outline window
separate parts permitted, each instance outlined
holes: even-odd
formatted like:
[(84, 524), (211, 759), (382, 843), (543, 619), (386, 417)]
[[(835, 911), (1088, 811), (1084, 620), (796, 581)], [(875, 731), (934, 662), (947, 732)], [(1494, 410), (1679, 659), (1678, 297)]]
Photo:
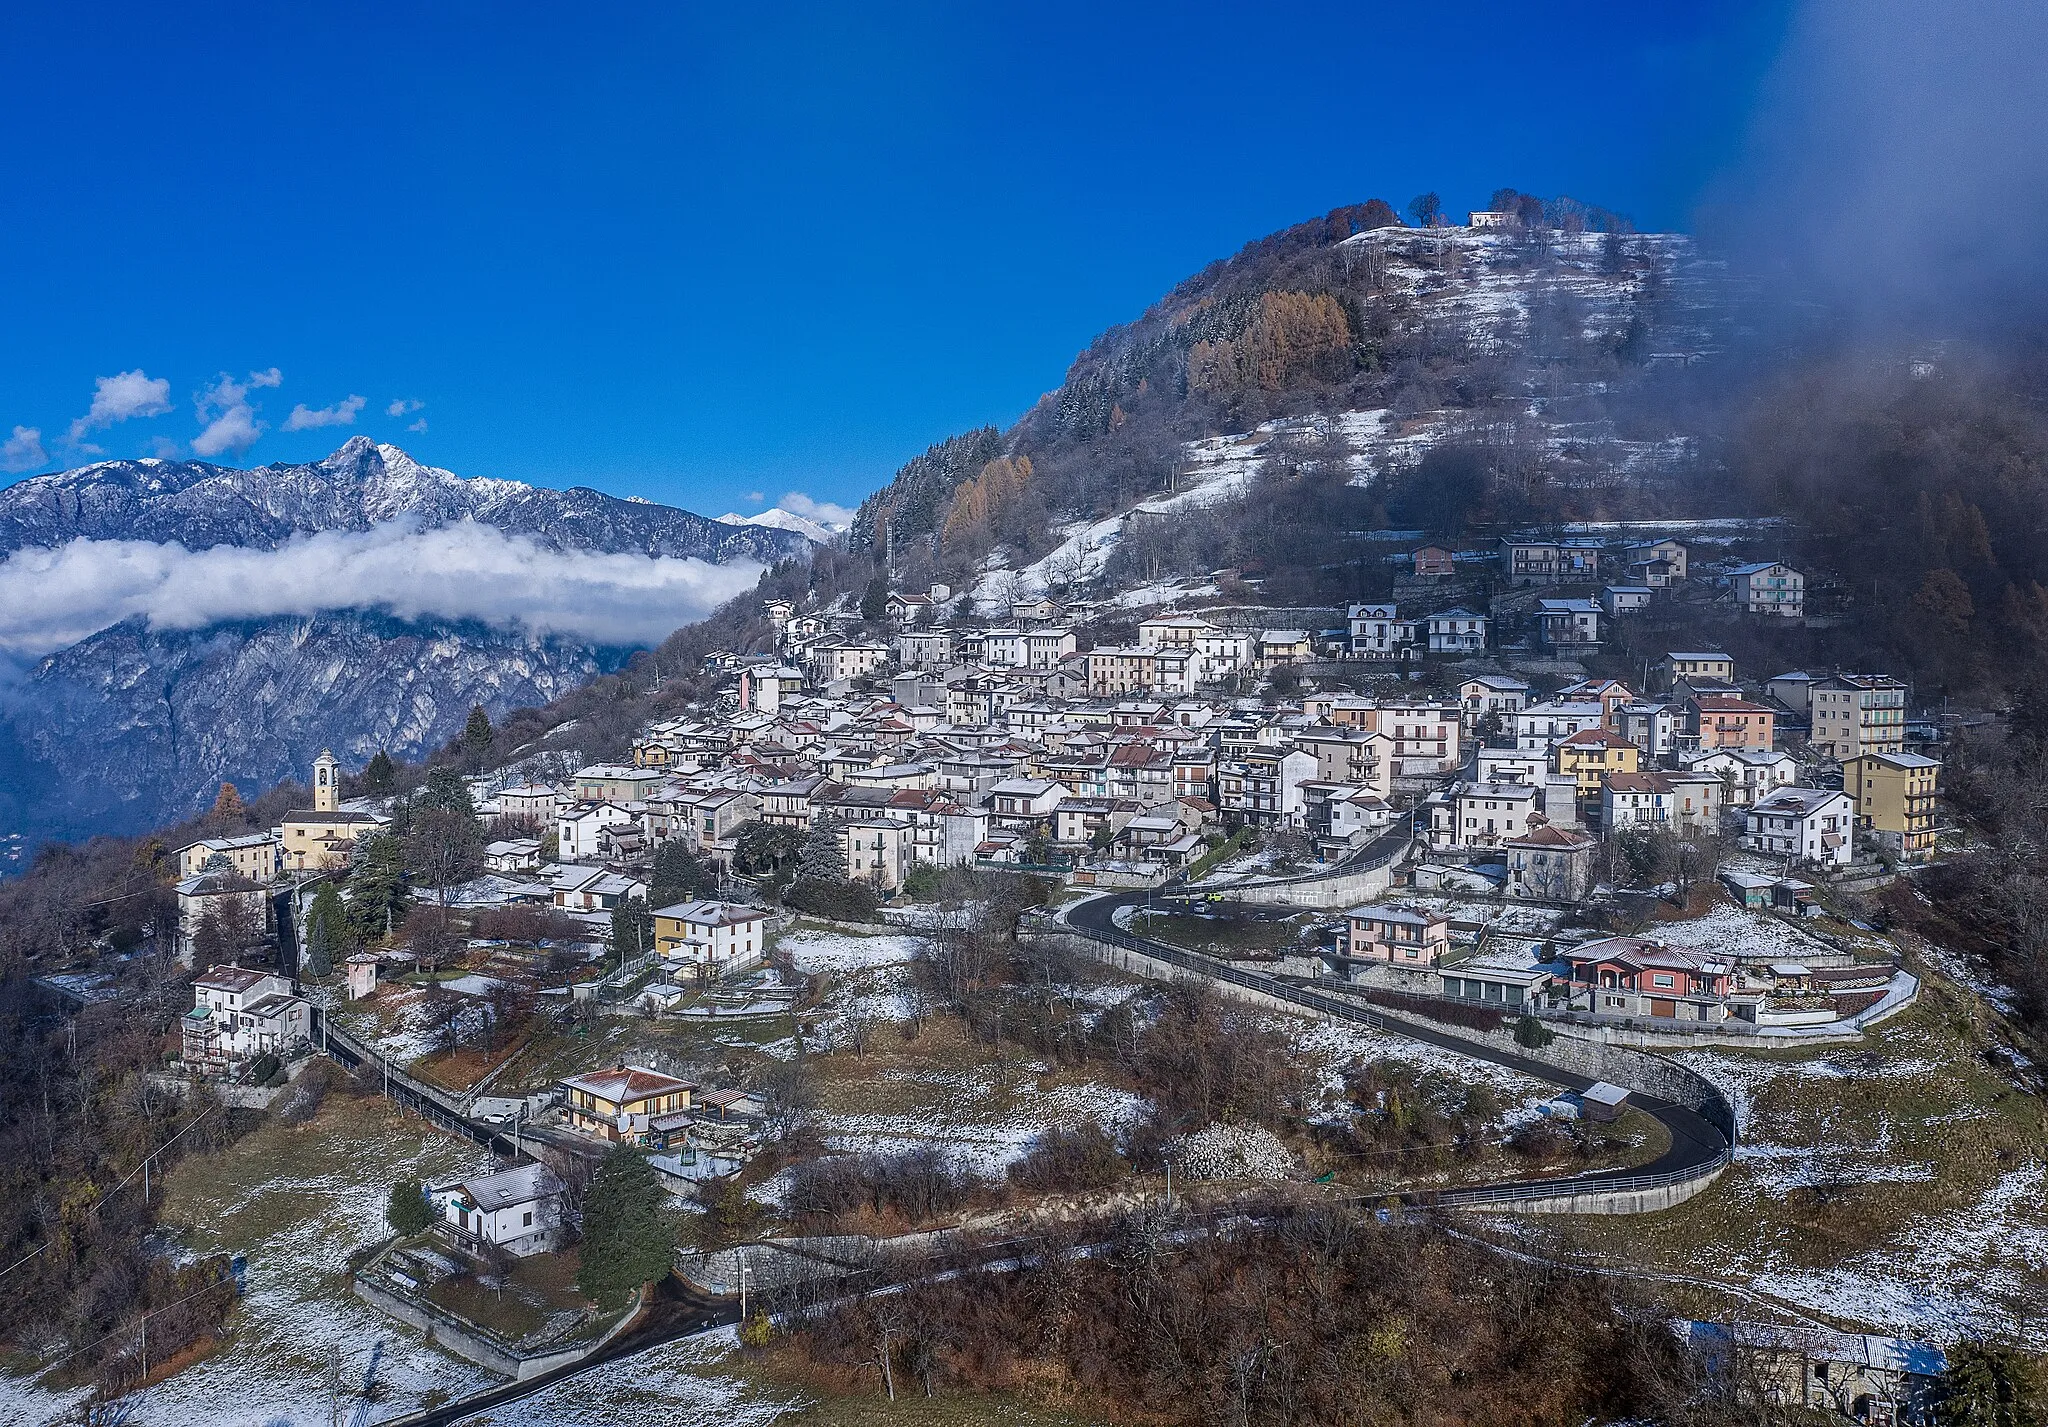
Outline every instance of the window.
[(533, 1222), (533, 1214), (530, 1210), (523, 1213), (523, 1218), (522, 1227), (531, 1227)]

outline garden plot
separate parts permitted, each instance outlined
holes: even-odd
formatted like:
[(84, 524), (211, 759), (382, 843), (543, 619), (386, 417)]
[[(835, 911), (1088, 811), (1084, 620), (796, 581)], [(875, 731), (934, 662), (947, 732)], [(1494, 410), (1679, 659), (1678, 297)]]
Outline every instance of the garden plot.
[(372, 1423), (496, 1381), (489, 1373), (429, 1346), (420, 1335), (377, 1312), (348, 1291), (348, 1254), (387, 1235), (384, 1212), (390, 1185), (401, 1178), (435, 1183), (493, 1166), (487, 1152), (403, 1117), (380, 1100), (357, 1100), (336, 1092), (313, 1122), (296, 1130), (268, 1124), (218, 1155), (183, 1161), (171, 1176), (164, 1224), (182, 1227), (181, 1244), (192, 1252), (246, 1254), (248, 1293), (230, 1317), (231, 1341), (222, 1352), (139, 1394), (131, 1421), (137, 1427), (204, 1422), (211, 1427), (264, 1427), (280, 1420), (306, 1424), (329, 1420), (324, 1381), (330, 1350), (338, 1354), (344, 1380), (358, 1384), (376, 1343), (383, 1342)]

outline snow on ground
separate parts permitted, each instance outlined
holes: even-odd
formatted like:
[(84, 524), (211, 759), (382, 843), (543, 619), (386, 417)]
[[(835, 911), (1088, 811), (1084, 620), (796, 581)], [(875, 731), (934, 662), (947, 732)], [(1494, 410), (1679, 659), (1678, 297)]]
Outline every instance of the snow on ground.
[(1453, 897), (1454, 896), (1401, 896), (1399, 904), (1438, 914), (1454, 921), (1483, 923), (1492, 931), (1504, 934), (1541, 937), (1554, 933), (1567, 919), (1567, 913), (1548, 908)]
[(796, 1393), (774, 1394), (719, 1371), (723, 1359), (737, 1346), (734, 1330), (726, 1328), (657, 1347), (579, 1375), (515, 1403), (460, 1421), (458, 1427), (645, 1427), (762, 1427), (801, 1415), (810, 1404)]
[[(493, 1166), (488, 1152), (370, 1107), (348, 1106), (346, 1117), (329, 1112), (304, 1131), (267, 1127), (256, 1134), (281, 1137), (325, 1134), (334, 1141), (304, 1170), (290, 1145), (271, 1163), (250, 1142), (196, 1165), (202, 1174), (234, 1173), (240, 1181), (223, 1199), (196, 1200), (183, 1192), (195, 1165), (182, 1166), (167, 1224), (183, 1210), (192, 1213), (181, 1245), (194, 1253), (237, 1252), (248, 1255), (247, 1293), (229, 1320), (232, 1336), (224, 1352), (136, 1395), (129, 1422), (139, 1427), (205, 1422), (210, 1427), (267, 1427), (281, 1421), (308, 1426), (329, 1421), (324, 1375), (330, 1349), (339, 1354), (345, 1380), (359, 1382), (376, 1342), (384, 1343), (372, 1423), (414, 1411), (429, 1392), (458, 1395), (498, 1381), (492, 1374), (429, 1346), (419, 1334), (384, 1316), (349, 1293), (344, 1273), (349, 1252), (385, 1237), (384, 1211), (391, 1182), (404, 1177), (434, 1183)], [(53, 1421), (62, 1405), (55, 1399), (23, 1416), (17, 1404), (41, 1398), (22, 1384), (0, 1380), (0, 1421)]]
[(2014, 1015), (2017, 1003), (2015, 995), (2011, 988), (1991, 980), (1978, 963), (1958, 952), (1930, 943), (1922, 943), (1920, 950), (1927, 962), (1944, 977), (1976, 994), (2004, 1015)]
[(793, 965), (802, 972), (843, 972), (904, 965), (915, 959), (922, 939), (909, 935), (861, 936), (829, 931), (803, 930), (784, 934), (778, 942), (778, 949), (790, 955)]
[(1331, 1022), (1308, 1025), (1300, 1020), (1276, 1020), (1275, 1024), (1287, 1031), (1318, 1070), (1321, 1089), (1328, 1099), (1342, 1094), (1344, 1069), (1352, 1060), (1395, 1062), (1422, 1073), (1490, 1088), (1505, 1106), (1526, 1108), (1554, 1097), (1559, 1090), (1534, 1077), (1450, 1050), (1356, 1024)]
[[(1116, 1087), (1092, 1082), (1022, 1084), (1007, 1095), (1014, 1108), (994, 1113), (984, 1109), (998, 1094), (996, 1066), (963, 1071), (908, 1071), (892, 1076), (933, 1094), (932, 1110), (900, 1114), (830, 1112), (819, 1114), (817, 1124), (828, 1147), (838, 1151), (896, 1153), (923, 1146), (944, 1149), (956, 1165), (987, 1178), (999, 1178), (1045, 1131), (1093, 1119), (1114, 1136), (1137, 1121), (1147, 1106), (1141, 1097)], [(1042, 1075), (1050, 1068), (1036, 1065), (1034, 1072)]]
[(2037, 1162), (2004, 1174), (1971, 1206), (1918, 1223), (1900, 1241), (1855, 1257), (1829, 1270), (1767, 1271), (1751, 1278), (1751, 1287), (1806, 1307), (1904, 1334), (1924, 1335), (1946, 1344), (1970, 1334), (2011, 1334), (2017, 1327), (2015, 1307), (2024, 1303), (2048, 1268), (2048, 1229), (2038, 1218), (2048, 1172)]
[(1645, 930), (1644, 935), (1669, 947), (1758, 961), (1802, 961), (1815, 957), (1832, 957), (1840, 954), (1835, 948), (1781, 918), (1721, 904), (1694, 920), (1657, 923)]

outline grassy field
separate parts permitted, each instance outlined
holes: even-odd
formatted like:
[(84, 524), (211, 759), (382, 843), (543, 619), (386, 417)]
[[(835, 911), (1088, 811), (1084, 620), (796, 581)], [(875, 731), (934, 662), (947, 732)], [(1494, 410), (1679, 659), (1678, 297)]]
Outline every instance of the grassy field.
[(1992, 1064), (1982, 1002), (1932, 981), (1920, 1004), (1879, 1029), (1868, 1044), (1796, 1053), (1689, 1052), (1678, 1058), (1722, 1084), (1738, 1107), (1742, 1141), (1736, 1162), (1711, 1190), (1666, 1213), (1571, 1223), (1566, 1249), (1587, 1260), (1750, 1288), (1834, 1321), (1946, 1336), (2039, 1315), (2048, 1301), (2048, 1208), (2043, 1196), (2048, 1120), (2042, 1102)]
[(190, 1250), (247, 1255), (248, 1290), (229, 1320), (231, 1337), (223, 1353), (142, 1394), (132, 1420), (139, 1424), (205, 1422), (231, 1427), (262, 1427), (282, 1417), (301, 1422), (326, 1421), (328, 1403), (322, 1383), (332, 1351), (346, 1379), (359, 1383), (375, 1343), (383, 1342), (376, 1416), (465, 1391), (491, 1380), (482, 1370), (443, 1354), (350, 1294), (346, 1273), (350, 1253), (385, 1238), (384, 1207), (391, 1183), (401, 1178), (435, 1182), (489, 1166), (485, 1152), (394, 1111), (386, 1102), (336, 1092), (311, 1123), (297, 1128), (268, 1123), (217, 1155), (183, 1160), (169, 1178), (163, 1218)]

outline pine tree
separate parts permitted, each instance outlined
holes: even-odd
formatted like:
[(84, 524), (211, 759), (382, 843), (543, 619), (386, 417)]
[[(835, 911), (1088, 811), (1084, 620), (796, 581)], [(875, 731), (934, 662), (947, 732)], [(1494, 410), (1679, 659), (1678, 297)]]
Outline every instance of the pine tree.
[(860, 610), (863, 619), (872, 624), (880, 624), (886, 616), (886, 602), (889, 591), (886, 579), (878, 574), (869, 583), (861, 601)]
[(416, 810), (438, 809), (456, 813), (469, 818), (475, 818), (475, 806), (467, 784), (457, 769), (444, 764), (430, 770), (425, 785), (414, 802)]
[(843, 882), (848, 879), (843, 840), (844, 822), (832, 813), (820, 813), (815, 819), (799, 854), (799, 876), (822, 881)]
[(396, 792), (397, 772), (394, 762), (385, 751), (380, 750), (365, 766), (360, 779), (361, 790), (366, 796), (387, 797)]
[(584, 1205), (582, 1247), (577, 1286), (589, 1297), (605, 1305), (616, 1305), (644, 1284), (663, 1278), (670, 1270), (676, 1245), (676, 1227), (665, 1206), (665, 1194), (645, 1158), (622, 1144), (611, 1149), (600, 1164)]
[(671, 838), (664, 841), (655, 858), (650, 878), (649, 906), (657, 908), (683, 901), (711, 897), (717, 892), (718, 879), (680, 838)]
[(313, 976), (324, 977), (331, 974), (335, 960), (351, 950), (351, 936), (344, 905), (332, 881), (321, 884), (305, 917), (307, 954), (306, 971)]
[(351, 894), (344, 916), (356, 941), (366, 943), (383, 939), (388, 928), (402, 922), (411, 905), (402, 865), (402, 848), (398, 839), (387, 834), (368, 836), (358, 842), (349, 881)]
[(397, 1234), (408, 1237), (425, 1231), (432, 1223), (433, 1215), (421, 1184), (415, 1180), (401, 1180), (393, 1183), (388, 1198), (386, 1216), (389, 1227)]
[(469, 714), (461, 739), (466, 760), (472, 772), (481, 772), (495, 736), (487, 712), (481, 704), (475, 704)]

